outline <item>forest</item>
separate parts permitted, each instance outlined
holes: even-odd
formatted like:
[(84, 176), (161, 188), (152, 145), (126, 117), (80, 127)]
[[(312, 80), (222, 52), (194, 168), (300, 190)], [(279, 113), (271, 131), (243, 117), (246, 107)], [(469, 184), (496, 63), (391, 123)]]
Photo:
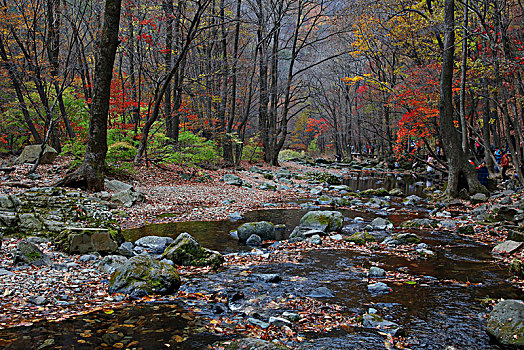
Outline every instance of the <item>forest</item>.
[(518, 349), (524, 347), (524, 2), (517, 0), (0, 0), (0, 309), (0, 349), (268, 349)]
[[(216, 163), (220, 166), (233, 166), (245, 158), (261, 157), (267, 164), (278, 165), (278, 153), (284, 149), (299, 152), (311, 150), (351, 159), (352, 153), (372, 152), (393, 167), (395, 160), (422, 161), (429, 154), (439, 161), (438, 167), (446, 172), (449, 165), (443, 161), (441, 146), (448, 153), (455, 153), (443, 143), (446, 133), (457, 134), (462, 152), (486, 163), (491, 175), (495, 174), (494, 150), (499, 149), (509, 152), (517, 174), (521, 176), (522, 140), (522, 6), (520, 1), (459, 2), (453, 5), (453, 18), (446, 19), (443, 1), (356, 1), (349, 3), (333, 0), (309, 1), (167, 1), (161, 3), (125, 1), (107, 3), (115, 8), (115, 22), (109, 30), (113, 35), (114, 63), (109, 62), (101, 69), (112, 74), (107, 121), (108, 163), (126, 167), (142, 162)], [(85, 152), (98, 73), (95, 68), (99, 48), (110, 43), (101, 41), (104, 2), (17, 1), (3, 3), (0, 55), (2, 64), (1, 135), (2, 152), (18, 154), (26, 144), (44, 142), (59, 151), (72, 154), (78, 167)], [(443, 52), (449, 52), (451, 61), (451, 127), (443, 126), (439, 112)], [(446, 27), (453, 26), (449, 46), (451, 51), (445, 51)]]

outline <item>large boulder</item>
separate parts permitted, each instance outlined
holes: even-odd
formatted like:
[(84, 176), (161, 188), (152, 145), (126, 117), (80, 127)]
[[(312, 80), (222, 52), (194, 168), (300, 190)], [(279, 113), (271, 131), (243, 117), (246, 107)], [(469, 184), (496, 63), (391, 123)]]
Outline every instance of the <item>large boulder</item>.
[(115, 193), (128, 190), (133, 190), (133, 186), (129, 184), (122, 182), (118, 180), (105, 180), (104, 183), (105, 187)]
[(493, 248), (492, 252), (496, 254), (511, 254), (519, 250), (524, 246), (524, 242), (518, 242), (510, 240), (508, 240), (501, 243), (500, 243)]
[(261, 221), (259, 222), (251, 222), (240, 225), (237, 230), (238, 238), (240, 242), (246, 242), (252, 234), (258, 235), (262, 240), (275, 240), (275, 225), (269, 222), (265, 221)]
[(173, 243), (173, 238), (169, 237), (150, 236), (146, 236), (139, 239), (135, 242), (135, 245), (141, 247), (145, 248), (153, 254), (162, 254), (165, 250), (169, 244)]
[(57, 236), (56, 243), (61, 249), (71, 254), (84, 254), (90, 252), (98, 252), (102, 254), (110, 254), (116, 252), (120, 244), (123, 243), (124, 239), (121, 233), (115, 230), (103, 228), (72, 227), (68, 227)]
[(383, 218), (380, 217), (376, 217), (369, 225), (371, 230), (379, 230), (392, 229), (393, 227), (393, 223)]
[(524, 347), (524, 302), (519, 300), (504, 300), (496, 305), (489, 315), (487, 323), (487, 331), (490, 336), (494, 338), (500, 343), (506, 346), (511, 346), (520, 348)]
[[(41, 144), (31, 145), (26, 146), (20, 155), (15, 162), (18, 164), (30, 163), (34, 163), (36, 162), (41, 151)], [(53, 163), (59, 153), (52, 147), (47, 145), (42, 156), (40, 160), (40, 164), (49, 164)]]
[(144, 194), (140, 192), (134, 191), (130, 189), (126, 189), (128, 190), (123, 190), (119, 192), (115, 193), (111, 196), (111, 200), (128, 208), (131, 207), (135, 204), (141, 202), (145, 202), (146, 198)]
[(111, 276), (109, 284), (109, 293), (117, 293), (128, 294), (132, 297), (140, 297), (151, 294), (170, 294), (178, 290), (180, 286), (180, 278), (175, 268), (167, 263), (159, 261), (148, 255), (139, 255), (129, 259), (128, 261), (116, 269)]
[(342, 227), (344, 218), (340, 212), (336, 211), (310, 211), (303, 216), (300, 221), (299, 226), (301, 229), (316, 230), (325, 232), (329, 232), (340, 231)]
[(161, 258), (171, 260), (175, 264), (179, 265), (200, 266), (212, 266), (215, 268), (219, 267), (223, 262), (223, 257), (220, 253), (201, 247), (199, 243), (188, 233), (183, 232), (179, 235), (172, 244), (167, 247)]
[(222, 179), (226, 184), (238, 186), (242, 186), (244, 182), (243, 181), (241, 178), (236, 175), (232, 174), (224, 174)]
[(14, 252), (13, 261), (16, 265), (16, 263), (21, 263), (33, 265), (38, 266), (51, 265), (51, 259), (45, 254), (34, 244), (26, 240), (22, 240), (18, 242), (16, 250)]

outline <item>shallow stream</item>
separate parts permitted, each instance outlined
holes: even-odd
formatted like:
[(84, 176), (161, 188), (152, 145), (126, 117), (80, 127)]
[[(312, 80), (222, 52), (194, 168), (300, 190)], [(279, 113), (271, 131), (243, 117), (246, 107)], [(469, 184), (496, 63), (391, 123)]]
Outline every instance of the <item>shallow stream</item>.
[[(485, 298), (522, 298), (521, 293), (507, 282), (509, 275), (506, 269), (492, 261), (491, 248), (451, 233), (425, 231), (416, 232), (436, 253), (436, 258), (424, 260), (410, 260), (378, 251), (370, 255), (344, 250), (321, 249), (304, 252), (300, 263), (282, 263), (227, 269), (192, 279), (181, 287), (182, 291), (209, 293), (220, 289), (231, 293), (243, 292), (244, 298), (238, 304), (234, 313), (226, 304), (205, 304), (190, 300), (182, 300), (176, 304), (143, 304), (116, 310), (112, 313), (97, 312), (56, 323), (41, 322), (29, 327), (22, 327), (0, 330), (0, 339), (18, 339), (9, 345), (8, 349), (37, 349), (47, 341), (51, 348), (89, 349), (99, 347), (101, 343), (113, 344), (117, 342), (132, 348), (157, 349), (168, 347), (182, 349), (202, 349), (221, 338), (204, 331), (202, 316), (213, 317), (218, 314), (229, 313), (233, 319), (248, 308), (258, 308), (261, 317), (272, 316), (262, 306), (290, 295), (304, 296), (316, 288), (324, 286), (331, 290), (335, 296), (322, 300), (343, 306), (345, 314), (362, 315), (371, 307), (386, 319), (403, 326), (411, 349), (444, 349), (450, 345), (458, 349), (499, 349), (491, 343), (485, 331), (486, 308), (480, 301)], [(147, 235), (167, 235), (175, 237), (181, 232), (189, 232), (204, 246), (224, 253), (247, 252), (251, 249), (239, 244), (229, 233), (243, 222), (267, 220), (277, 224), (283, 223), (291, 230), (307, 210), (257, 210), (247, 213), (242, 221), (190, 222), (156, 225), (125, 232), (130, 240)], [(355, 327), (320, 333), (304, 334), (306, 341), (292, 346), (302, 349), (385, 349), (385, 335), (375, 329)], [(416, 284), (390, 284), (393, 292), (380, 296), (373, 296), (368, 293), (366, 272), (372, 262), (379, 263), (384, 270), (405, 272), (421, 278)], [(346, 224), (353, 224), (353, 217), (360, 216), (367, 222), (378, 216), (375, 211), (340, 210), (347, 219)], [(423, 211), (406, 212), (395, 210), (386, 215), (397, 224), (404, 220), (425, 215)], [(263, 283), (253, 275), (276, 273), (283, 279), (277, 283)], [(195, 314), (189, 311), (189, 306), (201, 310)], [(249, 268), (250, 274), (243, 273)]]

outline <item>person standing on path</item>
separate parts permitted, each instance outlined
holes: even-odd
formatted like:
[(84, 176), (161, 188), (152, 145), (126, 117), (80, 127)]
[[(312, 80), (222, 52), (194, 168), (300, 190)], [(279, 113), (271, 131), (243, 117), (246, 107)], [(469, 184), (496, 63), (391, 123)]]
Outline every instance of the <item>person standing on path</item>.
[(504, 153), (501, 157), (500, 164), (502, 171), (502, 178), (504, 182), (510, 178), (507, 175), (507, 171), (509, 168), (510, 164), (510, 160), (508, 154), (509, 153)]

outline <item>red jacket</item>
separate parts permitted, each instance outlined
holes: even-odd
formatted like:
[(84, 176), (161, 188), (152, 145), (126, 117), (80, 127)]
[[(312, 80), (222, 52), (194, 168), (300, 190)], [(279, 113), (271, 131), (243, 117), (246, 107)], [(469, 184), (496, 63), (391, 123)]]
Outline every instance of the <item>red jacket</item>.
[(501, 159), (500, 165), (502, 166), (500, 167), (505, 167), (509, 166), (509, 158), (508, 154), (504, 154)]

